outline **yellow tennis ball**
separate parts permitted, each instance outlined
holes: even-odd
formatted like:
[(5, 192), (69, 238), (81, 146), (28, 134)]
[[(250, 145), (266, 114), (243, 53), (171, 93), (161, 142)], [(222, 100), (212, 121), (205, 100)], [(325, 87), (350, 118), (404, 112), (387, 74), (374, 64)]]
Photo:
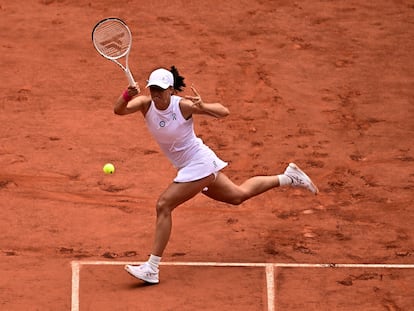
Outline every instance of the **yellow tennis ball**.
[(115, 168), (113, 164), (109, 163), (108, 163), (104, 165), (103, 170), (105, 174), (113, 174), (115, 172)]

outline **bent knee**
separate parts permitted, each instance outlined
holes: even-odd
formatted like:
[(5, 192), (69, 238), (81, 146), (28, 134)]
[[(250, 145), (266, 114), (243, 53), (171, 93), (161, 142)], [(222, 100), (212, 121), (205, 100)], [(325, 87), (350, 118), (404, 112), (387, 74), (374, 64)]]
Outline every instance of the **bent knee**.
[(246, 201), (250, 196), (249, 195), (245, 190), (238, 186), (237, 191), (233, 191), (230, 196), (230, 204), (235, 205), (239, 205)]
[(232, 205), (236, 205), (235, 206), (242, 204), (247, 198), (247, 194), (246, 196), (243, 192), (239, 192), (237, 193), (233, 193), (232, 195), (228, 196), (226, 202)]
[(242, 204), (246, 199), (243, 197), (235, 197), (231, 199), (228, 203), (236, 206)]
[(174, 208), (176, 206), (173, 206), (166, 200), (162, 198), (161, 198), (157, 201), (156, 205), (156, 209), (157, 215), (161, 215), (170, 214)]

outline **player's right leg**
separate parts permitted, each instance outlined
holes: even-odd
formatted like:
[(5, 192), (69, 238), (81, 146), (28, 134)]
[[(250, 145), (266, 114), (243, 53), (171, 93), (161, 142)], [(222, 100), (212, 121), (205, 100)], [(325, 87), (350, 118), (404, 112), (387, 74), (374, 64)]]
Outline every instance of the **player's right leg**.
[(172, 212), (176, 207), (190, 199), (200, 192), (205, 187), (209, 185), (214, 179), (214, 175), (209, 176), (193, 182), (177, 183), (170, 184), (166, 190), (162, 193), (157, 202), (156, 208), (157, 214), (157, 218), (154, 243), (151, 255), (148, 261), (142, 265), (138, 266), (132, 265), (126, 265), (125, 270), (133, 276), (148, 283), (155, 284), (159, 284), (159, 270), (158, 266), (165, 248), (166, 248), (170, 237), (172, 225)]

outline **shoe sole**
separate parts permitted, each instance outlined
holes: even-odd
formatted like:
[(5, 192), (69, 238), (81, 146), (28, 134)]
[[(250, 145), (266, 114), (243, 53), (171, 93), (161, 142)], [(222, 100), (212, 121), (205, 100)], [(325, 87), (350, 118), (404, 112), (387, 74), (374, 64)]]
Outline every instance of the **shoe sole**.
[(319, 189), (318, 188), (313, 182), (310, 177), (306, 174), (294, 163), (290, 163), (289, 166), (290, 167), (294, 169), (299, 171), (300, 172), (305, 176), (307, 177), (310, 183), (313, 188), (314, 190), (315, 188), (315, 192), (312, 191), (310, 192), (313, 192), (315, 196), (316, 195), (319, 193)]
[(129, 274), (133, 277), (140, 280), (144, 281), (145, 283), (152, 284), (152, 285), (159, 284), (159, 281), (153, 282), (155, 281), (150, 281), (146, 279), (142, 278), (139, 277), (132, 273), (134, 272), (130, 271), (128, 266), (125, 266), (124, 268), (127, 273), (128, 271), (128, 275)]

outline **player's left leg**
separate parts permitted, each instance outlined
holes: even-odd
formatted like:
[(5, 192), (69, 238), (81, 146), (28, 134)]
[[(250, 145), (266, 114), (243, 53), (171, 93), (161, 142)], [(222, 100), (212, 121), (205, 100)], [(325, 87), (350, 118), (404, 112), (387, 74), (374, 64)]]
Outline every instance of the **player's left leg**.
[(203, 191), (204, 194), (213, 199), (235, 205), (240, 204), (246, 200), (265, 192), (280, 185), (278, 176), (256, 176), (248, 179), (240, 185), (237, 185), (230, 180), (223, 172), (219, 172), (214, 182), (209, 185), (207, 190)]
[(202, 192), (206, 195), (213, 199), (235, 205), (237, 205), (251, 198), (276, 187), (283, 186), (289, 186), (305, 188), (316, 195), (319, 191), (317, 187), (307, 175), (294, 163), (290, 163), (282, 175), (256, 176), (248, 179), (240, 185), (234, 184), (224, 173), (219, 172), (215, 181), (209, 185), (207, 190)]

